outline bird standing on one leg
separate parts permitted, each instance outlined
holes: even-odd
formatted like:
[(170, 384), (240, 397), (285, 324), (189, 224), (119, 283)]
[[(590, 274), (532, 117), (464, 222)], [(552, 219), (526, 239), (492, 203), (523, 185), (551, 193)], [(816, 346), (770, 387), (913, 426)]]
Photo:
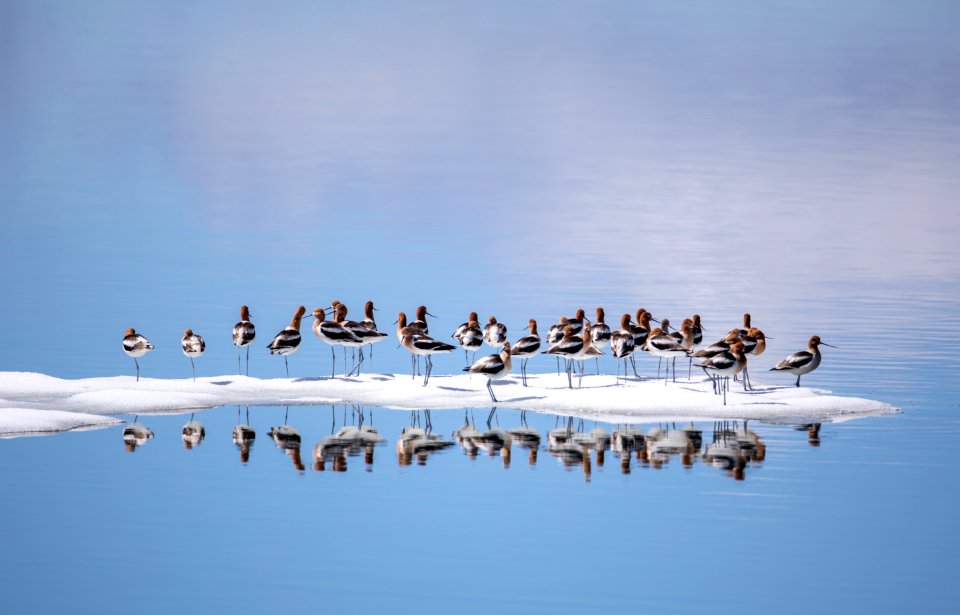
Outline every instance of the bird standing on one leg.
[(137, 334), (134, 328), (127, 328), (122, 341), (123, 352), (135, 360), (136, 372), (136, 380), (139, 381), (139, 364), (137, 359), (143, 356), (149, 351), (155, 348), (144, 336)]
[(201, 336), (196, 334), (189, 328), (187, 327), (181, 341), (182, 353), (190, 359), (193, 373), (193, 380), (196, 381), (194, 358), (197, 358), (203, 355), (205, 351), (205, 342)]

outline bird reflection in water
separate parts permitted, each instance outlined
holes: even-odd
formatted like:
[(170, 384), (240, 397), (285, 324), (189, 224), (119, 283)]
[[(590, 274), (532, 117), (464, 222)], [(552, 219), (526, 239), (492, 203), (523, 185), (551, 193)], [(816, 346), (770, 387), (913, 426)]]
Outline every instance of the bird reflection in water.
[(526, 420), (526, 410), (520, 411), (520, 418), (521, 426), (507, 430), (516, 445), (520, 446), (529, 450), (528, 462), (530, 466), (536, 466), (538, 450), (541, 442), (541, 436), (537, 430), (529, 427)]
[(122, 436), (124, 443), (125, 451), (133, 453), (137, 447), (143, 445), (154, 436), (153, 432), (145, 426), (137, 422), (137, 417), (135, 414), (133, 423), (127, 426), (123, 429)]
[(815, 447), (819, 447), (821, 443), (820, 436), (821, 423), (814, 423), (813, 424), (809, 424), (798, 426), (798, 430), (806, 430), (808, 435), (808, 445)]
[(205, 437), (205, 427), (199, 422), (194, 420), (194, 413), (191, 413), (190, 420), (183, 426), (181, 436), (186, 449), (190, 450), (198, 446), (202, 442)]
[(645, 438), (647, 458), (651, 467), (659, 470), (674, 455), (679, 455), (683, 467), (692, 467), (695, 453), (697, 449), (687, 430), (683, 429), (677, 429), (673, 426), (659, 426), (649, 430)]
[(724, 470), (737, 481), (746, 479), (745, 469), (749, 462), (760, 462), (764, 460), (766, 447), (755, 432), (749, 429), (745, 420), (741, 426), (738, 422), (721, 421), (714, 424), (714, 432), (712, 442), (706, 448), (703, 454), (704, 461), (716, 467)]
[(645, 453), (645, 439), (643, 434), (640, 430), (628, 425), (623, 427), (619, 427), (613, 431), (611, 438), (611, 447), (613, 451), (619, 455), (621, 473), (628, 474), (631, 472), (631, 453), (636, 451), (639, 461), (641, 452)]
[(498, 426), (494, 428), (491, 422), (496, 413), (496, 408), (492, 408), (487, 418), (487, 430), (482, 432), (477, 430), (471, 421), (471, 417), (465, 412), (464, 418), (465, 422), (464, 426), (452, 433), (454, 437), (471, 459), (476, 459), (477, 454), (480, 449), (485, 450), (489, 456), (500, 455), (505, 469), (509, 469), (513, 439), (512, 435)]
[(280, 426), (271, 428), (268, 434), (273, 440), (277, 447), (287, 452), (291, 457), (294, 468), (299, 471), (304, 471), (305, 467), (301, 459), (300, 451), (302, 438), (298, 430), (294, 427), (287, 425), (289, 405), (285, 409), (284, 423)]
[(590, 454), (591, 450), (595, 453), (597, 466), (602, 467), (604, 463), (605, 451), (611, 447), (611, 436), (606, 430), (596, 427), (589, 432), (583, 433), (584, 424), (583, 419), (579, 419), (577, 429), (574, 431), (574, 417), (569, 417), (566, 426), (562, 428), (556, 428), (548, 432), (548, 452), (559, 460), (567, 470), (577, 466), (581, 466), (586, 480), (590, 480), (593, 466)]
[(237, 406), (237, 424), (234, 428), (232, 433), (233, 441), (240, 451), (240, 459), (243, 464), (247, 464), (249, 461), (250, 453), (256, 437), (256, 432), (253, 427), (249, 424), (249, 406), (246, 407), (246, 423), (241, 423), (240, 406)]
[(432, 422), (430, 418), (430, 410), (423, 410), (424, 420), (421, 424), (419, 411), (411, 412), (411, 426), (403, 428), (397, 442), (398, 464), (402, 466), (411, 465), (414, 457), (416, 457), (418, 465), (425, 465), (427, 458), (430, 453), (450, 447), (455, 443), (451, 440), (446, 440), (436, 434), (432, 433)]
[[(345, 472), (347, 468), (347, 456), (358, 456), (362, 450), (367, 470), (371, 472), (374, 455), (374, 447), (385, 440), (373, 425), (364, 425), (365, 415), (362, 406), (353, 406), (351, 417), (359, 418), (357, 424), (345, 425), (339, 430), (326, 437), (315, 446), (313, 453), (314, 463), (313, 468), (317, 471), (325, 471), (327, 460), (331, 461), (333, 472)], [(331, 406), (331, 411), (334, 418), (332, 431), (336, 428), (335, 415), (335, 407)]]

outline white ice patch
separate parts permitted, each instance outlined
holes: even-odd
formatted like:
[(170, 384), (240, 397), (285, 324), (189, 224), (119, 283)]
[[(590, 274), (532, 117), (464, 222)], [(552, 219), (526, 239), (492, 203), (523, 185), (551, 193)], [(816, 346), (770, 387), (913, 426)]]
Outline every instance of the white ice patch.
[(8, 408), (0, 407), (0, 438), (8, 438), (31, 435), (42, 435), (74, 430), (93, 429), (108, 427), (124, 422), (112, 417), (74, 412), (23, 408)]
[[(317, 405), (349, 402), (398, 409), (444, 409), (492, 406), (484, 377), (474, 375), (432, 376), (427, 387), (422, 387), (422, 376), (365, 374), (359, 377), (267, 379), (230, 375), (209, 378), (164, 380), (123, 376), (69, 381), (35, 373), (0, 372), (0, 408), (21, 408), (101, 415), (185, 412), (224, 405)], [(828, 391), (784, 385), (755, 385), (753, 391), (743, 392), (739, 383), (732, 383), (725, 407), (705, 377), (664, 384), (662, 380), (618, 381), (610, 375), (585, 375), (582, 388), (568, 389), (566, 375), (528, 375), (528, 387), (521, 386), (517, 374), (493, 383), (500, 407), (574, 415), (612, 422), (679, 419), (697, 420), (730, 418), (790, 422), (821, 422), (894, 412), (898, 409), (879, 401), (830, 395)]]

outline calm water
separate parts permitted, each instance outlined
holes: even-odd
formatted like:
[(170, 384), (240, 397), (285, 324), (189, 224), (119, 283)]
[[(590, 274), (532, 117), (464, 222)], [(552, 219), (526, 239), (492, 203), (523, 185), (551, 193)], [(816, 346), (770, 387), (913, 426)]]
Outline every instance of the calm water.
[[(192, 8), (124, 2), (0, 2), (0, 371), (37, 371), (68, 378), (134, 373), (119, 344), (124, 328), (134, 326), (158, 346), (141, 362), (145, 377), (187, 377), (190, 367), (177, 345), (188, 325), (208, 340), (198, 374), (232, 374), (237, 356), (228, 339), (240, 305), (250, 304), (258, 331), (250, 375), (279, 377), (284, 365), (261, 348), (301, 305), (378, 303), (380, 328), (424, 302), (436, 316), (431, 330), (451, 333), (471, 310), (496, 315), (515, 335), (531, 316), (547, 324), (579, 307), (605, 306), (610, 321), (641, 306), (675, 321), (698, 311), (711, 338), (738, 324), (744, 310), (774, 340), (750, 372), (780, 382), (764, 370), (816, 334), (835, 345), (808, 384), (894, 404), (902, 414), (821, 426), (818, 446), (796, 426), (750, 424), (766, 451), (733, 472), (675, 454), (659, 468), (632, 457), (627, 475), (612, 450), (568, 466), (550, 452), (546, 434), (559, 423), (552, 415), (525, 417), (543, 438), (532, 466), (527, 448), (473, 459), (458, 445), (406, 466), (398, 462), (396, 442), (411, 413), (364, 408), (384, 439), (368, 465), (364, 452), (313, 470), (313, 446), (355, 416), (343, 407), (250, 408), (257, 439), (245, 464), (230, 437), (238, 409), (220, 408), (198, 414), (208, 436), (190, 451), (179, 436), (187, 415), (139, 417), (156, 435), (130, 455), (117, 429), (0, 441), (3, 547), (0, 551), (0, 611), (168, 611), (185, 605), (253, 613), (280, 606), (441, 611), (578, 611), (595, 607), (741, 611), (748, 604), (785, 611), (955, 611), (960, 595), (952, 576), (960, 563), (954, 440), (960, 430), (960, 246), (960, 174), (960, 10), (952, 2), (870, 2), (701, 3), (680, 6), (640, 2), (381, 5), (303, 2), (276, 9), (216, 1)], [(330, 353), (311, 336), (289, 362), (293, 377), (327, 373)], [(303, 435), (302, 470), (266, 436), (285, 414)], [(375, 371), (403, 372), (409, 357), (386, 342), (375, 350)], [(433, 411), (433, 432), (447, 438), (464, 424), (463, 411)], [(520, 425), (520, 413), (502, 407), (493, 421), (505, 429)], [(437, 359), (437, 374), (458, 370), (462, 356)], [(713, 440), (714, 424), (702, 423), (704, 447)], [(472, 411), (483, 430), (489, 407)]]

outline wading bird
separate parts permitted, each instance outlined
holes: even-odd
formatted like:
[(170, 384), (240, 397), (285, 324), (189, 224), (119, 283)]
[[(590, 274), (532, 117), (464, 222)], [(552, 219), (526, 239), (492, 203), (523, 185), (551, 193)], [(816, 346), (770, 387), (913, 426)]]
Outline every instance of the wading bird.
[(155, 348), (144, 336), (137, 334), (134, 328), (127, 328), (122, 341), (123, 352), (135, 360), (136, 372), (136, 380), (139, 381), (139, 365), (137, 359), (143, 356), (149, 351)]
[(808, 350), (795, 353), (782, 360), (769, 371), (785, 371), (797, 375), (796, 387), (800, 387), (800, 377), (815, 370), (820, 365), (821, 359), (821, 354), (819, 350), (820, 345), (836, 347), (822, 342), (819, 336), (812, 336), (808, 343)]
[(297, 351), (302, 339), (300, 333), (301, 321), (306, 311), (305, 306), (299, 306), (293, 317), (289, 326), (277, 334), (267, 346), (271, 355), (278, 354), (284, 357), (286, 374), (289, 378), (289, 369), (287, 356)]

